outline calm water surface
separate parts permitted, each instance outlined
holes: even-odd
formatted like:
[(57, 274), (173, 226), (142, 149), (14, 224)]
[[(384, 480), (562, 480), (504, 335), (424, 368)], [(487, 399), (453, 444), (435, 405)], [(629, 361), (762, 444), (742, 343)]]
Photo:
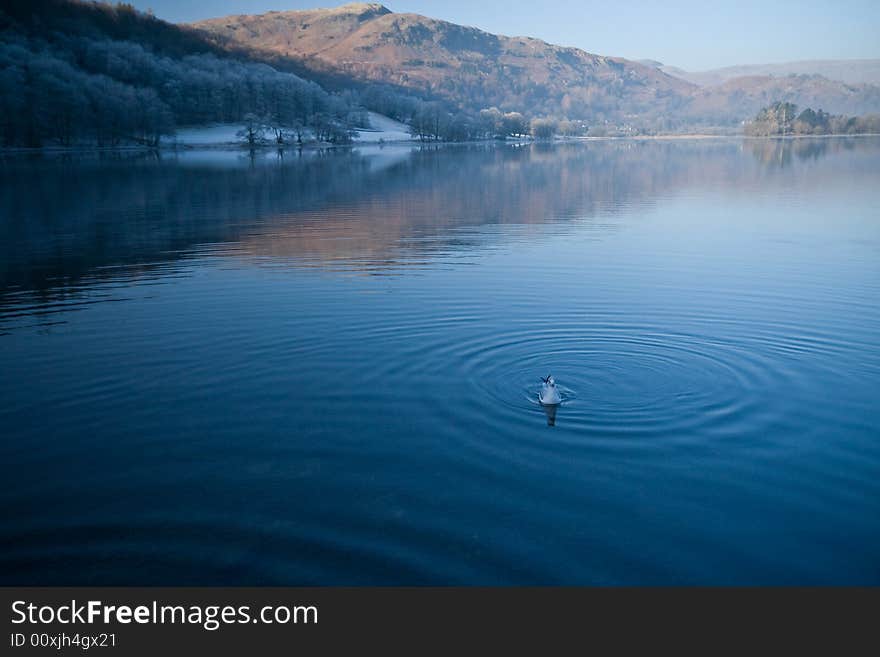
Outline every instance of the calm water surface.
[[(6, 157), (0, 160), (0, 505), (0, 584), (880, 584), (880, 139), (776, 141), (612, 142), (549, 146), (494, 146), (288, 154), (193, 153), (147, 156)], [(554, 374), (565, 396), (554, 417), (535, 402), (541, 376)]]

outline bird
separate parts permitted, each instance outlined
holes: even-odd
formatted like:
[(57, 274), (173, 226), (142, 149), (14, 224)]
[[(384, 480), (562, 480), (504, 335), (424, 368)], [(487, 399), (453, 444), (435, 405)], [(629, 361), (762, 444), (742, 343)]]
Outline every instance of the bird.
[(560, 404), (562, 400), (561, 396), (556, 386), (555, 381), (550, 374), (546, 378), (540, 377), (543, 384), (539, 396), (539, 401), (542, 405), (549, 406), (554, 406)]

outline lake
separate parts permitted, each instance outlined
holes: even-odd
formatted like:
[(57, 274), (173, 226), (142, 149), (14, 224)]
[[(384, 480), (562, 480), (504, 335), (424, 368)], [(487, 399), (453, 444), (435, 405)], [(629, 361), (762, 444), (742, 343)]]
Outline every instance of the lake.
[[(880, 139), (607, 141), (557, 144), (363, 148), (325, 151), (0, 156), (0, 454), (3, 465), (0, 583), (147, 585), (531, 584), (642, 585), (879, 585), (880, 563)], [(536, 403), (542, 377), (550, 373), (559, 384), (564, 403), (551, 409)]]

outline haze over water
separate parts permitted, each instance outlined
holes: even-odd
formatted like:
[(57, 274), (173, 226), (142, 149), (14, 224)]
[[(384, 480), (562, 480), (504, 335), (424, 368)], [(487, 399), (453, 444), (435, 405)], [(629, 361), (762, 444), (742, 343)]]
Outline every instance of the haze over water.
[[(228, 152), (139, 155), (4, 157), (0, 162), (0, 446), (5, 485), (0, 490), (0, 584), (880, 584), (880, 138), (791, 140), (621, 141), (550, 145), (372, 149), (256, 155)], [(553, 373), (564, 395), (553, 424), (536, 400), (541, 377)]]

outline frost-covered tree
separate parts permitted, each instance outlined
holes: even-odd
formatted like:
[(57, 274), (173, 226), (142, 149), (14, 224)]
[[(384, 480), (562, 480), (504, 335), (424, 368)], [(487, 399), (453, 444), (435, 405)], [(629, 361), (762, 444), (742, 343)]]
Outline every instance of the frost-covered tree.
[(244, 125), (236, 134), (244, 143), (250, 147), (254, 147), (264, 142), (267, 129), (267, 122), (262, 118), (252, 113), (248, 113), (243, 118)]

